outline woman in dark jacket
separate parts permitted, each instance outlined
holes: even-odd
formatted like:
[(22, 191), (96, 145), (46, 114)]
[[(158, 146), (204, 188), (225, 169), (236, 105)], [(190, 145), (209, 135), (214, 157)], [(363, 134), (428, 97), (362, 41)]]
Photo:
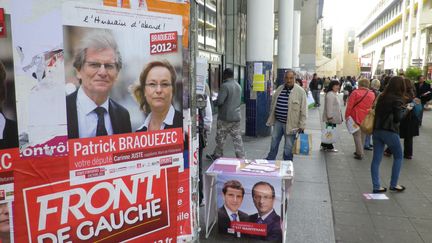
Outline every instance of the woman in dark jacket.
[[(415, 113), (413, 109), (400, 121), (400, 138), (404, 138), (404, 148), (403, 152), (404, 158), (408, 159), (412, 159), (413, 151), (413, 137), (419, 135), (419, 128), (420, 122), (419, 117)], [(406, 94), (406, 101), (408, 105), (413, 106), (416, 104), (420, 104), (420, 100), (415, 97), (415, 90), (410, 80), (405, 78)]]
[(378, 193), (387, 192), (386, 188), (381, 186), (379, 175), (379, 168), (383, 155), (385, 144), (389, 147), (393, 153), (393, 162), (391, 180), (389, 190), (398, 192), (405, 191), (405, 186), (397, 185), (402, 163), (402, 148), (400, 143), (399, 130), (399, 125), (401, 120), (405, 115), (405, 113), (413, 107), (404, 107), (405, 84), (403, 77), (396, 76), (391, 78), (390, 82), (378, 99), (375, 110), (375, 119), (373, 135), (373, 157), (371, 165), (371, 173), (373, 188), (373, 193)]

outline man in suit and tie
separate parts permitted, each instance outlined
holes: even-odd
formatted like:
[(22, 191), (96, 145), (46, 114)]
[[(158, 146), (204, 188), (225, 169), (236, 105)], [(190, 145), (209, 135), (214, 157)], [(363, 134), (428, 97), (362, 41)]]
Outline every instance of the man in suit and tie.
[(222, 191), (223, 192), (224, 204), (218, 211), (218, 227), (219, 233), (225, 234), (229, 234), (236, 237), (241, 237), (240, 233), (234, 231), (230, 226), (232, 221), (239, 221), (248, 222), (249, 218), (247, 214), (239, 210), (242, 203), (245, 191), (242, 185), (239, 181), (235, 180), (230, 180), (225, 182)]
[(122, 67), (122, 59), (116, 43), (111, 33), (105, 31), (90, 34), (81, 41), (74, 58), (73, 66), (76, 70), (76, 75), (81, 84), (78, 90), (66, 97), (67, 111), (68, 133), (68, 138), (82, 138), (125, 133), (132, 132), (129, 112), (122, 106), (110, 98), (109, 94), (115, 82)]
[(9, 119), (4, 115), (3, 110), (3, 103), (6, 98), (6, 68), (0, 60), (0, 149), (13, 148), (18, 147), (18, 132), (17, 123), (14, 121)]
[(275, 211), (273, 207), (275, 199), (275, 192), (274, 187), (270, 184), (264, 181), (260, 181), (253, 186), (252, 191), (252, 195), (254, 204), (258, 211), (259, 212), (250, 216), (250, 221), (260, 224), (267, 224), (267, 235), (256, 237), (262, 240), (272, 241), (277, 242), (282, 242), (281, 218)]

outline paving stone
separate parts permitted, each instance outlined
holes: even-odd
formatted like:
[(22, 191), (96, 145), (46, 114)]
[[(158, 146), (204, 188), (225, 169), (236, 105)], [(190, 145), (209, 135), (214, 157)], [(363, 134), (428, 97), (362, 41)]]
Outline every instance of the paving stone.
[(367, 243), (379, 242), (375, 231), (372, 227), (353, 226), (347, 225), (343, 225), (337, 224), (335, 227), (335, 236), (336, 242), (342, 242), (340, 243), (351, 242), (369, 242)]
[(379, 230), (392, 230), (411, 231), (415, 231), (415, 230), (409, 219), (410, 218), (404, 217), (382, 216), (376, 215), (371, 215), (371, 218), (373, 222), (376, 229)]
[(377, 231), (379, 242), (386, 243), (408, 243), (406, 242), (413, 243), (423, 243), (423, 241), (418, 233), (414, 231), (396, 230), (379, 230)]
[(372, 227), (372, 221), (369, 215), (367, 214), (346, 213), (344, 212), (334, 212), (334, 216), (335, 224), (338, 225), (342, 225), (361, 226), (366, 228), (368, 227)]
[(412, 200), (408, 199), (404, 200), (398, 199), (398, 203), (407, 216), (411, 217), (415, 217), (432, 219), (432, 204), (429, 200), (421, 199)]
[(364, 203), (362, 202), (353, 202), (341, 201), (337, 201), (333, 200), (332, 203), (333, 208), (334, 212), (340, 212), (353, 213), (364, 214), (368, 214), (368, 211)]
[(414, 218), (410, 218), (411, 223), (418, 232), (432, 233), (432, 219)]
[(400, 217), (406, 216), (404, 211), (402, 209), (395, 201), (391, 200), (367, 200), (366, 202), (366, 206), (368, 210), (371, 215), (394, 216), (402, 216)]

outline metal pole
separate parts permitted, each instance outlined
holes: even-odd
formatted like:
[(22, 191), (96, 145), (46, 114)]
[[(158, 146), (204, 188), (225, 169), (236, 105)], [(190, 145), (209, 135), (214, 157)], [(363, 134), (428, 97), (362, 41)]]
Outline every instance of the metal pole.
[[(190, 140), (188, 141), (194, 141), (197, 136), (196, 115), (196, 81), (196, 61), (198, 40), (197, 25), (197, 20), (198, 16), (197, 12), (198, 8), (198, 3), (196, 1), (191, 1), (190, 8), (190, 16), (189, 39), (189, 52), (190, 56), (189, 77), (189, 93), (191, 125), (191, 134), (189, 134)], [(200, 223), (199, 222), (199, 190), (198, 186), (199, 174), (198, 176), (199, 170), (195, 170), (195, 174), (191, 174), (191, 188), (194, 187), (191, 191), (196, 192), (196, 197), (192, 197), (193, 201), (191, 199), (192, 207), (192, 215), (196, 215), (196, 217), (191, 217), (193, 218), (192, 227), (192, 234), (193, 242), (198, 242), (199, 240)], [(189, 150), (189, 163), (193, 162), (193, 155), (195, 151)]]

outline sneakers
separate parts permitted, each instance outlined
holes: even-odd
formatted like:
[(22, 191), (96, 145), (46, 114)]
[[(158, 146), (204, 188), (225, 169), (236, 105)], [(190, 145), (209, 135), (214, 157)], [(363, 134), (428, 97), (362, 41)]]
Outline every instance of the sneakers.
[(372, 151), (373, 150), (373, 146), (367, 146), (369, 147), (364, 147), (364, 150), (367, 150)]
[(207, 158), (210, 160), (214, 161), (218, 159), (220, 156), (217, 156), (213, 154), (207, 154), (206, 157)]

